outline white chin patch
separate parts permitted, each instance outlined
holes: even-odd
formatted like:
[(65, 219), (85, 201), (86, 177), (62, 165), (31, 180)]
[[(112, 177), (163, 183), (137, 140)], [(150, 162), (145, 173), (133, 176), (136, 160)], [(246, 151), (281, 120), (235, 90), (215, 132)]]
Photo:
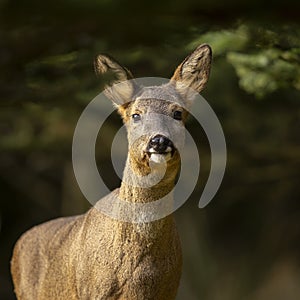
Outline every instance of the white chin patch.
[(171, 157), (171, 153), (164, 154), (152, 153), (151, 152), (150, 161), (151, 162), (158, 164), (163, 164), (167, 162)]

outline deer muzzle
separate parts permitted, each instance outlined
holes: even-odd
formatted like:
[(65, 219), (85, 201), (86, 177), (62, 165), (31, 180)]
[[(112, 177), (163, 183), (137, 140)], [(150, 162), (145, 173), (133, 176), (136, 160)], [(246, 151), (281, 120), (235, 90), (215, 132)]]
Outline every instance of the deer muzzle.
[(173, 156), (175, 149), (173, 142), (168, 138), (162, 135), (155, 135), (155, 136), (151, 138), (147, 146), (147, 152), (150, 158), (150, 161), (152, 161), (156, 163), (161, 163), (167, 161)]

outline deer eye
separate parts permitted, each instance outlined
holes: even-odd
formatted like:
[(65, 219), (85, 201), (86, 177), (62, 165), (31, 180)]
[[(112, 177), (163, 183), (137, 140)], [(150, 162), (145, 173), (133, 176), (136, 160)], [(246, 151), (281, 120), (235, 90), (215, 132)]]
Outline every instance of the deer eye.
[(182, 111), (174, 111), (173, 116), (174, 119), (178, 120), (182, 120)]
[(141, 118), (140, 114), (133, 114), (132, 117), (133, 121), (136, 122), (140, 121), (141, 119)]

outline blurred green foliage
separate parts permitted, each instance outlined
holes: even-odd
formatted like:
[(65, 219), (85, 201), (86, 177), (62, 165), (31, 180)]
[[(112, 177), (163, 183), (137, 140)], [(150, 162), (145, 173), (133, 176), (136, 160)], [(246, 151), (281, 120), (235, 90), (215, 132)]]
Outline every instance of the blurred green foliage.
[(210, 32), (206, 33), (190, 43), (189, 48), (193, 48), (202, 41), (204, 40), (213, 47), (215, 56), (226, 56), (228, 62), (234, 67), (239, 78), (239, 83), (241, 88), (261, 99), (268, 94), (283, 88), (300, 90), (300, 33), (298, 28), (286, 26), (284, 29), (278, 28), (267, 29), (260, 26), (256, 26), (253, 24), (244, 24), (239, 26), (235, 29)]
[[(1, 192), (0, 213), (1, 230), (0, 243), (0, 299), (14, 300), (9, 272), (9, 261), (13, 245), (22, 232), (34, 225), (54, 217), (84, 212), (89, 206), (79, 191), (71, 166), (71, 145), (74, 128), (82, 110), (102, 89), (104, 81), (94, 76), (92, 62), (97, 53), (108, 53), (130, 69), (136, 77), (155, 76), (170, 77), (177, 65), (200, 43), (209, 43), (213, 49), (214, 57), (211, 78), (204, 95), (218, 115), (224, 130), (228, 147), (228, 164), (223, 184), (214, 201), (204, 210), (195, 210), (209, 171), (210, 153), (206, 138), (192, 118), (188, 126), (200, 150), (202, 172), (197, 186), (189, 202), (176, 213), (184, 250), (184, 272), (178, 299), (241, 300), (300, 299), (300, 207), (299, 202), (300, 138), (299, 134), (300, 108), (299, 98), (300, 80), (299, 67), (300, 45), (299, 4), (293, 1), (273, 2), (248, 1), (240, 2), (232, 0), (222, 3), (218, 1), (153, 1), (146, 3), (135, 1), (36, 1), (0, 1), (0, 187)], [(108, 183), (113, 189), (120, 183), (109, 162), (111, 138), (122, 122), (117, 115), (113, 115), (105, 127), (97, 145), (97, 160)]]

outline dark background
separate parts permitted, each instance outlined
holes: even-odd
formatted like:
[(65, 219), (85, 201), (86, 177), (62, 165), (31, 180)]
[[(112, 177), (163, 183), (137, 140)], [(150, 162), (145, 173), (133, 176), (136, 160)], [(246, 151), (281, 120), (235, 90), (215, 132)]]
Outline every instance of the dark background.
[[(210, 153), (205, 135), (193, 130), (198, 139), (202, 171), (199, 182), (191, 198), (176, 214), (184, 251), (184, 269), (178, 299), (239, 300), (300, 300), (300, 204), (299, 200), (300, 158), (299, 122), (300, 118), (299, 92), (300, 88), (300, 48), (299, 1), (191, 1), (100, 1), (89, 0), (39, 1), (6, 1), (0, 0), (0, 225), (0, 299), (6, 300), (15, 299), (9, 271), (9, 263), (14, 243), (22, 233), (34, 225), (56, 217), (82, 213), (88, 209), (89, 203), (83, 198), (75, 180), (71, 164), (72, 137), (76, 123), (83, 109), (101, 90), (104, 83), (93, 74), (92, 62), (96, 53), (109, 53), (131, 69), (136, 77), (156, 76), (170, 77), (176, 66), (199, 44), (205, 42), (212, 46), (214, 54), (211, 78), (207, 88), (203, 94), (217, 114), (225, 132), (228, 150), (228, 163), (223, 183), (214, 200), (204, 209), (196, 208), (209, 171)], [(98, 162), (105, 170), (105, 179), (112, 188), (120, 184), (109, 163), (111, 133), (121, 125), (118, 116), (113, 116), (97, 145)], [(192, 119), (189, 126), (191, 130), (197, 126)]]

